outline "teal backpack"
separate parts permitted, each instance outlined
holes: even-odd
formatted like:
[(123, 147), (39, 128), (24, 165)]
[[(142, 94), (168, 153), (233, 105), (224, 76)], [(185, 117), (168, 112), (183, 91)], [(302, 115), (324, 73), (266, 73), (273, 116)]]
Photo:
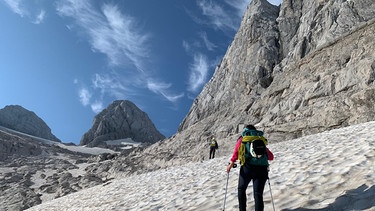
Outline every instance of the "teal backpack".
[(255, 140), (251, 142), (241, 143), (245, 145), (245, 163), (247, 163), (251, 165), (262, 166), (269, 166), (268, 159), (268, 157), (266, 149), (266, 145), (265, 145), (263, 140), (255, 139), (257, 140)]
[(252, 130), (245, 128), (244, 132), (242, 134), (242, 143), (239, 151), (242, 152), (243, 157), (240, 158), (240, 161), (245, 161), (240, 163), (242, 166), (245, 162), (251, 165), (262, 166), (269, 166), (266, 145), (269, 142), (263, 136), (263, 132), (261, 131), (256, 130)]

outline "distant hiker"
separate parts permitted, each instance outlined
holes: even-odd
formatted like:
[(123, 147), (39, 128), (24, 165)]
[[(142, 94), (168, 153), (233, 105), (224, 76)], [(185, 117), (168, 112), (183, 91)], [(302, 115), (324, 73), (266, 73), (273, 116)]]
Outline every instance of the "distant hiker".
[(235, 165), (236, 160), (240, 160), (241, 165), (238, 184), (238, 193), (239, 211), (246, 211), (246, 203), (247, 199), (246, 194), (246, 190), (251, 180), (253, 181), (253, 189), (255, 205), (255, 211), (264, 211), (263, 193), (266, 182), (268, 178), (268, 169), (269, 165), (268, 160), (273, 160), (273, 153), (265, 146), (268, 144), (267, 140), (263, 136), (263, 132), (258, 130), (252, 125), (247, 125), (244, 129), (242, 134), (237, 141), (232, 157), (230, 160), (230, 162), (226, 168), (226, 172), (230, 172), (231, 168)]
[(210, 150), (209, 159), (213, 159), (215, 156), (215, 152), (217, 148), (218, 150), (218, 144), (215, 138), (213, 137), (210, 142)]

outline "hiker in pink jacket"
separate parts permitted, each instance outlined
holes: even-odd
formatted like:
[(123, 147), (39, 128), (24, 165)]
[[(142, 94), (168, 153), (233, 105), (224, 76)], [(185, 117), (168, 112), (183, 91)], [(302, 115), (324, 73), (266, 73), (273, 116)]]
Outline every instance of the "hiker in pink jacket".
[(253, 188), (255, 207), (255, 211), (264, 211), (263, 193), (266, 182), (268, 178), (268, 166), (269, 168), (268, 160), (273, 160), (274, 157), (271, 151), (266, 147), (267, 141), (263, 136), (263, 132), (258, 130), (252, 125), (247, 125), (244, 129), (243, 133), (238, 139), (232, 156), (226, 170), (229, 173), (231, 169), (234, 165), (237, 160), (240, 160), (241, 165), (238, 184), (238, 191), (239, 211), (246, 211), (246, 190), (251, 180), (253, 181)]

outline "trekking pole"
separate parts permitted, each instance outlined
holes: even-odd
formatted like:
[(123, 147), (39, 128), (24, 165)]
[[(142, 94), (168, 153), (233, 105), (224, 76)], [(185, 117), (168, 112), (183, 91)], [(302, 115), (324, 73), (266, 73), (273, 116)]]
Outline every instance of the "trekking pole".
[(271, 199), (273, 207), (273, 210), (275, 211), (274, 200), (273, 202), (273, 197), (271, 189), (270, 179), (268, 177), (268, 182), (270, 191)]
[(223, 211), (225, 210), (226, 197), (227, 193), (228, 184), (229, 176), (229, 172), (227, 172), (226, 189), (225, 187), (225, 196), (224, 200)]
[[(228, 185), (229, 176), (229, 172), (227, 172), (227, 178), (225, 192), (225, 196), (224, 200), (223, 211), (225, 211), (226, 198)], [(234, 163), (232, 168), (236, 168), (238, 166), (236, 165), (238, 164)]]

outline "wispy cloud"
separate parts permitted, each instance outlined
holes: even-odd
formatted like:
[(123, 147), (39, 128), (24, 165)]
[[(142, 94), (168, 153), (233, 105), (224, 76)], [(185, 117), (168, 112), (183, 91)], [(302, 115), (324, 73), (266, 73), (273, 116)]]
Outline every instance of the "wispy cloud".
[(191, 46), (188, 41), (184, 40), (182, 42), (182, 46), (185, 51), (188, 52), (191, 50)]
[[(77, 80), (73, 82), (81, 87), (79, 89), (79, 98), (82, 105), (86, 106), (90, 106), (93, 112), (98, 113), (104, 108), (103, 104), (106, 97), (118, 99), (126, 99), (132, 96), (139, 96), (139, 89), (137, 92), (137, 88), (131, 88), (141, 84), (146, 86), (149, 90), (156, 94), (160, 95), (164, 98), (170, 102), (174, 103), (183, 97), (184, 97), (184, 93), (176, 94), (170, 91), (172, 84), (160, 82), (155, 79), (147, 79), (143, 80), (139, 78), (136, 78), (128, 76), (123, 76), (117, 75), (116, 77), (114, 72), (110, 74), (95, 74), (91, 81), (92, 86), (91, 84), (90, 88), (81, 84), (80, 86)], [(131, 83), (133, 84), (129, 86), (125, 85)]]
[(197, 92), (199, 88), (201, 88), (206, 81), (210, 66), (206, 56), (204, 56), (204, 55), (199, 53), (194, 55), (193, 62), (191, 65), (190, 70), (190, 75), (189, 79), (188, 90), (192, 92)]
[(108, 75), (102, 74), (95, 74), (95, 76), (92, 81), (93, 83), (94, 88), (104, 90), (110, 89), (113, 90), (115, 89), (125, 91), (126, 89), (121, 82), (118, 81), (116, 77), (113, 77), (107, 74)]
[(19, 15), (23, 18), (27, 18), (31, 20), (31, 22), (35, 24), (39, 24), (43, 22), (45, 17), (46, 13), (44, 9), (40, 9), (42, 6), (42, 2), (38, 1), (22, 0), (3, 0), (6, 5), (15, 13)]
[[(197, 51), (197, 49), (201, 49), (203, 47), (207, 47), (204, 40), (202, 39), (205, 39), (201, 36), (203, 32), (200, 35), (198, 32), (198, 36), (200, 36), (200, 37), (192, 39), (191, 41), (183, 40), (182, 42), (182, 46), (185, 51), (186, 52), (190, 54), (195, 54), (193, 53)], [(203, 41), (203, 45), (202, 43)]]
[(224, 33), (228, 33), (228, 31), (232, 32), (237, 30), (244, 12), (251, 1), (252, 0), (235, 0), (237, 1), (229, 0), (225, 0), (224, 3), (220, 1), (208, 0), (196, 0), (197, 5), (201, 12), (201, 14), (196, 14), (189, 10), (186, 10), (187, 14), (197, 23), (202, 25), (206, 25), (213, 28), (217, 30), (223, 31)]
[[(72, 18), (79, 30), (83, 29), (83, 32), (89, 36), (89, 41), (93, 51), (105, 54), (109, 60), (109, 65), (118, 69), (123, 69), (122, 73), (114, 74), (96, 74), (92, 82), (94, 89), (99, 89), (102, 95), (111, 95), (117, 98), (124, 98), (132, 93), (129, 91), (136, 88), (145, 88), (165, 98), (169, 101), (174, 102), (183, 96), (183, 94), (172, 95), (168, 89), (172, 86), (167, 83), (162, 82), (158, 82), (154, 79), (150, 79), (148, 70), (152, 65), (148, 63), (150, 55), (150, 40), (152, 37), (150, 33), (143, 31), (136, 19), (123, 13), (116, 5), (110, 4), (104, 4), (98, 9), (91, 4), (94, 1), (84, 0), (80, 1), (70, 0), (60, 0), (57, 5), (57, 11), (61, 16)], [(76, 29), (72, 25), (69, 29)], [(95, 100), (99, 103), (99, 98)]]
[(229, 5), (230, 5), (234, 8), (235, 8), (237, 14), (237, 18), (239, 18), (243, 16), (245, 11), (246, 10), (248, 5), (250, 4), (251, 0), (238, 0), (234, 1), (230, 0), (225, 0), (225, 2)]
[(107, 95), (108, 95), (117, 99), (124, 99), (128, 96), (135, 95), (134, 92), (135, 92), (130, 86), (126, 86), (126, 84), (130, 82), (132, 77), (128, 77), (127, 76), (128, 80), (122, 79), (123, 77), (119, 75), (113, 73), (111, 74), (95, 74), (92, 80), (93, 88), (99, 90), (102, 96)]
[(165, 97), (168, 101), (175, 102), (184, 96), (184, 94), (183, 93), (177, 94), (173, 94), (168, 91), (171, 86), (171, 84), (164, 83), (151, 80), (148, 80), (147, 85), (149, 89), (155, 93), (159, 94)]
[(93, 112), (97, 113), (101, 112), (104, 108), (103, 102), (101, 101), (97, 101), (91, 104), (91, 108), (93, 111)]
[[(221, 1), (207, 0), (196, 0), (196, 3), (201, 13), (199, 14), (190, 10), (186, 9), (187, 14), (198, 24), (207, 26), (224, 33), (232, 35), (232, 33), (238, 30), (243, 14), (251, 0), (238, 0), (234, 1), (230, 0)], [(195, 93), (207, 82), (210, 69), (214, 67), (212, 63), (217, 62), (217, 58), (211, 59), (202, 53), (201, 46), (195, 45), (196, 41), (192, 43), (184, 40), (182, 45), (186, 52), (194, 56), (190, 69), (188, 87), (188, 91)], [(199, 42), (206, 48), (203, 50), (213, 51), (218, 47), (215, 43), (210, 41), (208, 34), (206, 31), (199, 33)]]
[(122, 84), (122, 83), (117, 80), (117, 78), (108, 74), (95, 74), (91, 81), (92, 85), (88, 87), (81, 82), (76, 78), (73, 83), (79, 86), (78, 94), (79, 100), (83, 106), (90, 106), (93, 112), (98, 113), (104, 108), (103, 103), (104, 105), (104, 97), (109, 95), (117, 99), (124, 99), (126, 95), (128, 90)]
[[(182, 45), (185, 51), (192, 56), (193, 61), (190, 65), (189, 72), (189, 78), (187, 86), (187, 90), (192, 94), (196, 94), (199, 89), (205, 84), (208, 79), (208, 74), (210, 70), (211, 66), (209, 64), (209, 60), (207, 56), (199, 52), (200, 45), (195, 42), (192, 44), (184, 40), (182, 43)], [(205, 32), (201, 32), (199, 35), (205, 46), (207, 50), (212, 51), (217, 47), (215, 44), (209, 41)]]
[(21, 16), (22, 17), (23, 17), (27, 14), (27, 10), (24, 8), (23, 8), (22, 4), (22, 0), (4, 0), (4, 4), (5, 2), (13, 12)]
[(228, 30), (233, 30), (233, 31), (237, 30), (237, 24), (235, 24), (234, 19), (222, 6), (218, 4), (214, 1), (208, 0), (199, 0), (197, 3), (198, 7), (201, 9), (202, 13), (209, 21), (209, 22), (205, 24), (213, 26), (216, 29), (226, 32)]
[(93, 94), (92, 93), (86, 86), (82, 85), (78, 79), (76, 77), (72, 82), (78, 86), (79, 86), (78, 91), (78, 95), (80, 103), (84, 106), (86, 106), (90, 105), (91, 98)]
[(41, 10), (40, 12), (36, 17), (35, 21), (32, 23), (38, 24), (42, 23), (44, 21), (45, 15), (46, 14), (45, 10)]
[(200, 32), (200, 36), (204, 43), (206, 47), (209, 51), (213, 51), (213, 50), (218, 47), (208, 39), (207, 34), (206, 32), (202, 32), (201, 34)]
[(90, 102), (92, 95), (88, 89), (84, 87), (81, 87), (78, 92), (79, 97), (80, 101), (82, 104), (82, 105), (86, 106), (90, 104)]
[(109, 59), (110, 64), (115, 66), (124, 65), (133, 65), (139, 69), (143, 68), (143, 62), (149, 55), (147, 44), (150, 35), (141, 31), (135, 19), (120, 12), (120, 11), (116, 5), (104, 4), (99, 11), (91, 5), (90, 1), (84, 1), (64, 0), (59, 2), (57, 9), (60, 15), (73, 18), (78, 26), (83, 29), (89, 35), (91, 44), (93, 50), (105, 54)]

